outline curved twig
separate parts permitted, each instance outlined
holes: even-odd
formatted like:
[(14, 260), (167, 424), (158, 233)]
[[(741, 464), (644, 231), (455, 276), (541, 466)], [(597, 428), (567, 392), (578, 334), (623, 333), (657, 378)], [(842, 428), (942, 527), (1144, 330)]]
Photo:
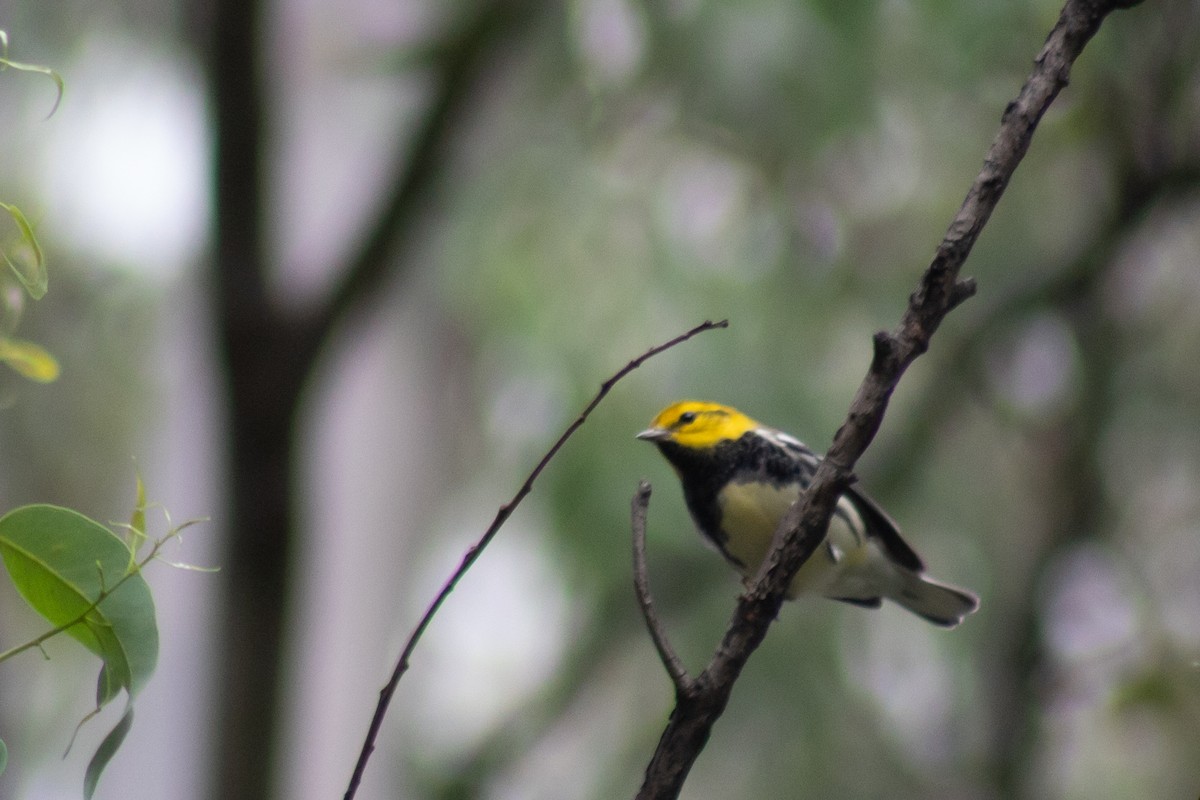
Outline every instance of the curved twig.
[(728, 320), (722, 320), (717, 322), (707, 321), (660, 345), (655, 346), (631, 361), (602, 383), (599, 391), (538, 462), (514, 496), (499, 508), (491, 523), (477, 542), (468, 549), (458, 567), (447, 580), (426, 610), (405, 645), (388, 682), (381, 690), (377, 705), (344, 798), (351, 800), (356, 794), (392, 697), (402, 677), (409, 667), (409, 661), (419, 641), (437, 612), (461, 579), (479, 557), (520, 503), (532, 490), (533, 483), (561, 448), (611, 390), (615, 384), (650, 358), (687, 340), (704, 331), (728, 327)]
[(677, 697), (682, 697), (691, 691), (693, 681), (671, 644), (664, 628), (653, 607), (653, 601), (650, 589), (645, 554), (646, 517), (652, 485), (642, 479), (631, 503), (631, 521), (633, 544), (634, 584), (636, 596), (652, 640), (662, 662), (675, 687)]

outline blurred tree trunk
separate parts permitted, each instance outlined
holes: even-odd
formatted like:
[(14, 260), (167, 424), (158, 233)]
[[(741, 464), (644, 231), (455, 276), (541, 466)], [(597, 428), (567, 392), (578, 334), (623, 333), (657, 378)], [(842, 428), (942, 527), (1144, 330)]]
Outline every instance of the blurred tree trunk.
[(259, 0), (212, 0), (207, 60), (214, 121), (215, 154), (212, 289), (227, 390), (227, 514), (222, 517), (228, 542), (221, 560), (224, 596), (217, 638), (215, 761), (209, 795), (220, 800), (257, 800), (271, 796), (278, 753), (281, 659), (292, 587), (289, 574), (302, 539), (294, 521), (296, 421), (305, 385), (332, 330), (394, 275), (406, 236), (411, 234), (445, 158), (445, 145), (462, 123), (480, 81), (488, 76), (492, 50), (497, 41), (510, 50), (518, 40), (509, 35), (535, 3), (506, 1), (482, 3), (431, 50), (440, 85), (397, 157), (391, 182), (363, 236), (343, 263), (332, 267), (338, 278), (328, 295), (304, 309), (286, 307), (271, 297), (267, 278), (273, 261), (264, 240), (269, 199), (264, 180), (269, 142), (263, 74), (264, 6)]
[(268, 797), (276, 751), (280, 660), (294, 541), (291, 512), (293, 506), (292, 431), (304, 372), (295, 343), (289, 339), (287, 322), (274, 310), (267, 294), (263, 215), (263, 150), (264, 116), (259, 64), (262, 5), (258, 0), (218, 0), (214, 4), (209, 67), (215, 117), (215, 198), (213, 284), (215, 310), (227, 383), (227, 516), (223, 521), (228, 539), (221, 561), (224, 593), (218, 633), (216, 770), (212, 773), (211, 796), (228, 799)]

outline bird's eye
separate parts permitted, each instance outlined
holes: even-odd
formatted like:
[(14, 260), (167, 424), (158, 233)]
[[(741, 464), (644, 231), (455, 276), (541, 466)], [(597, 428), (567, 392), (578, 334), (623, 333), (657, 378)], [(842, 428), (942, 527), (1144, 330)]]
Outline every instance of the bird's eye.
[(684, 425), (690, 424), (696, 420), (696, 413), (688, 411), (680, 415), (679, 420), (679, 424)]

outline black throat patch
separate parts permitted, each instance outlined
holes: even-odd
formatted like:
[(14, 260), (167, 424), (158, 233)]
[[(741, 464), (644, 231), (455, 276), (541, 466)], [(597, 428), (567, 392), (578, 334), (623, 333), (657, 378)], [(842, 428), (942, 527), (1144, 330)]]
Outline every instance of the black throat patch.
[(694, 521), (702, 534), (715, 545), (728, 560), (740, 567), (746, 567), (726, 549), (726, 533), (720, 528), (721, 510), (717, 499), (721, 488), (733, 480), (741, 483), (762, 482), (777, 486), (799, 483), (803, 489), (809, 485), (815, 470), (815, 458), (799, 458), (758, 434), (750, 431), (736, 440), (725, 440), (707, 451), (688, 448), (669, 441), (657, 443), (661, 452), (677, 471), (683, 488), (685, 502)]

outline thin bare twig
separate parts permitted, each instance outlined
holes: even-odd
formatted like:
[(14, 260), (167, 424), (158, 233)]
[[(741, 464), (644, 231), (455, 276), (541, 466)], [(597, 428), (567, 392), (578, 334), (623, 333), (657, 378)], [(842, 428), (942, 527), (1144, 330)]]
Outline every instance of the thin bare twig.
[(1007, 106), (982, 168), (910, 300), (897, 331), (876, 333), (873, 361), (853, 400), (846, 419), (801, 501), (793, 505), (780, 526), (787, 534), (777, 538), (752, 583), (740, 599), (730, 625), (709, 664), (692, 683), (692, 691), (678, 700), (646, 771), (637, 800), (668, 800), (678, 797), (691, 766), (707, 742), (713, 725), (723, 712), (737, 677), (775, 619), (791, 579), (823, 538), (837, 499), (852, 480), (852, 469), (877, 432), (894, 388), (910, 363), (927, 349), (931, 337), (947, 314), (975, 292), (973, 281), (959, 279), (960, 270), (1026, 151), (1042, 115), (1068, 81), (1071, 65), (1111, 11), (1136, 4), (1130, 0), (1068, 0), (1017, 98)]
[(691, 690), (692, 680), (672, 646), (664, 628), (654, 609), (649, 584), (645, 553), (646, 521), (651, 485), (643, 479), (631, 503), (631, 521), (633, 541), (634, 584), (636, 596), (652, 640), (662, 662), (675, 687), (677, 697), (685, 695)]
[(653, 347), (627, 364), (602, 383), (598, 392), (580, 414), (566, 429), (535, 466), (513, 498), (499, 508), (491, 523), (477, 542), (468, 549), (460, 563), (428, 607), (406, 643), (388, 682), (381, 690), (377, 705), (344, 798), (350, 800), (355, 796), (391, 700), (400, 680), (409, 667), (409, 661), (420, 639), (442, 605), (461, 579), (479, 557), (522, 500), (529, 494), (536, 479), (556, 454), (610, 391), (615, 384), (650, 358), (705, 331), (728, 327), (728, 320), (722, 320), (717, 322), (707, 321), (664, 343)]

